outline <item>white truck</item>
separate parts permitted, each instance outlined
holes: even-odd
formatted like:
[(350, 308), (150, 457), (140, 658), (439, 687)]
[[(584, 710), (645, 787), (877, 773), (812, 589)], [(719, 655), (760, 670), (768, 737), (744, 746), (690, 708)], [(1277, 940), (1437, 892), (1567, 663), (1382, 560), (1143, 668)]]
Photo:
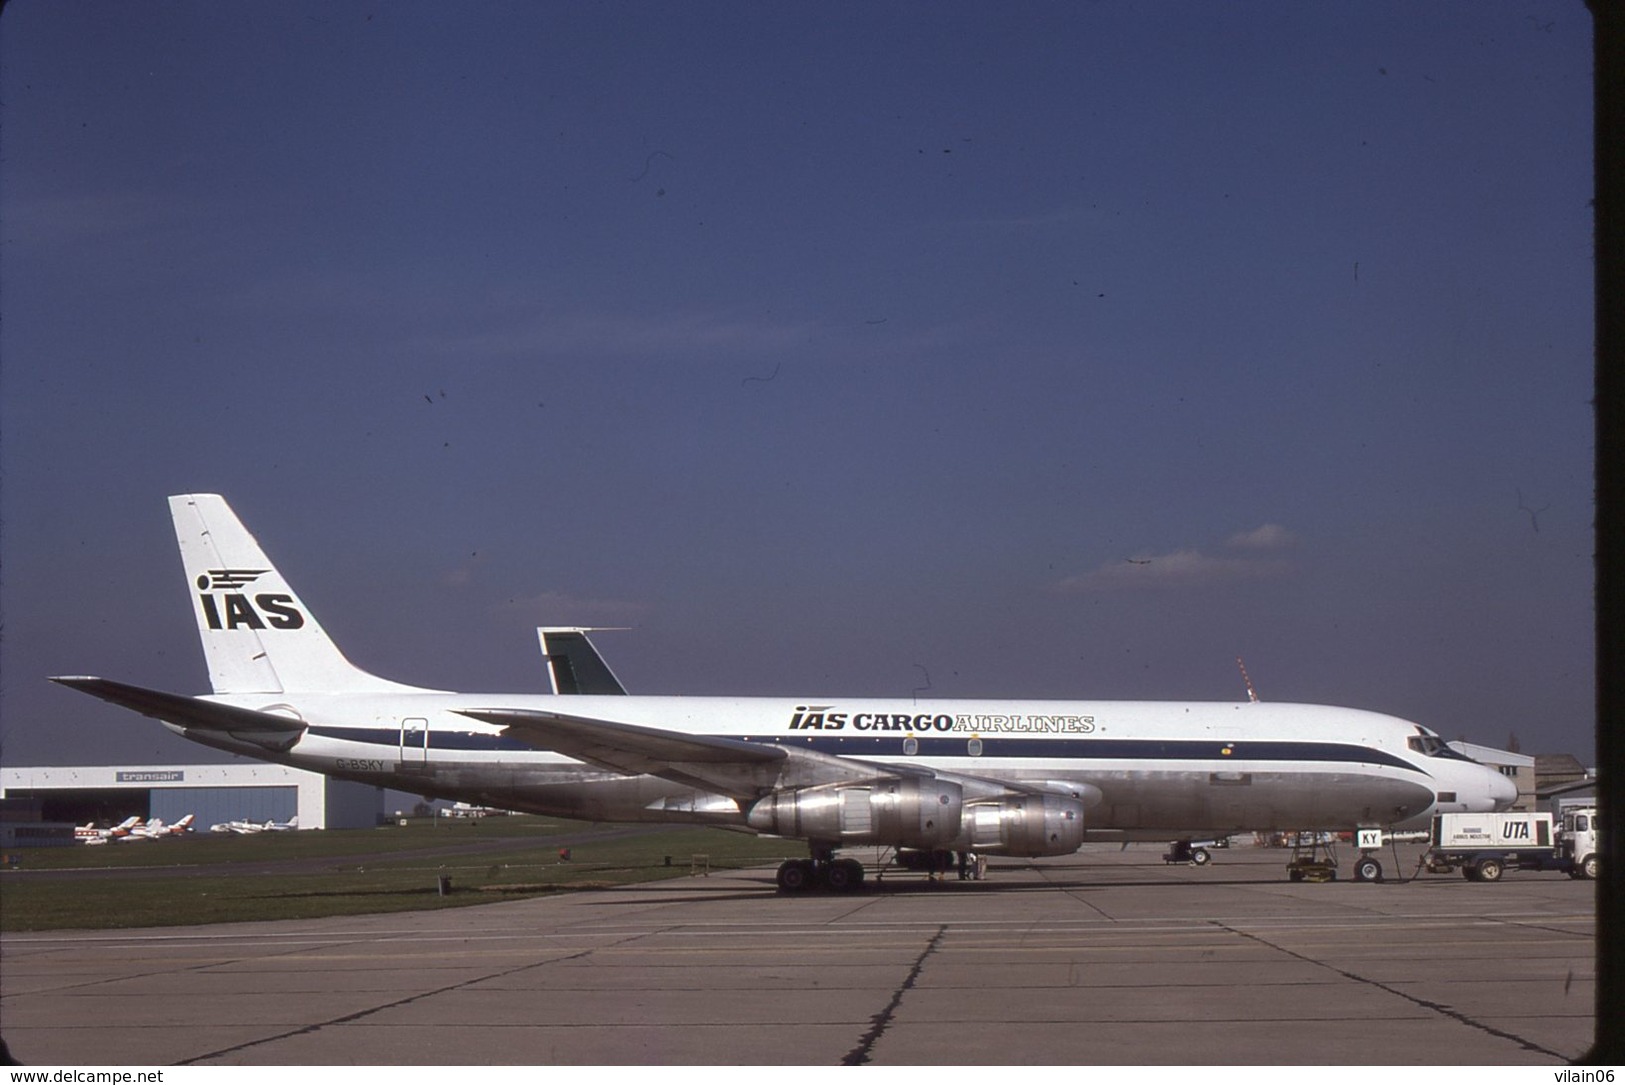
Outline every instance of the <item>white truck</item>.
[(1459, 868), (1468, 880), (1497, 882), (1507, 869), (1561, 871), (1573, 878), (1596, 878), (1598, 866), (1597, 818), (1594, 806), (1566, 810), (1558, 827), (1550, 813), (1512, 812), (1435, 815), (1429, 850), (1423, 858), (1429, 873), (1448, 873)]

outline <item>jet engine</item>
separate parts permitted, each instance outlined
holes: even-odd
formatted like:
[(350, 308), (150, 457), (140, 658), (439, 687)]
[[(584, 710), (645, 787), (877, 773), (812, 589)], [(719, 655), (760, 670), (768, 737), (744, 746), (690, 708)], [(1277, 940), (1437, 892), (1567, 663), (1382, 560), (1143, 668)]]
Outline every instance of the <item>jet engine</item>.
[(992, 801), (979, 801), (965, 807), (962, 836), (951, 845), (954, 849), (1031, 857), (1070, 854), (1082, 845), (1084, 833), (1084, 804), (1077, 799), (1049, 794), (1014, 796)]
[(1070, 797), (1051, 794), (1018, 795), (966, 803), (959, 783), (937, 779), (909, 777), (860, 785), (835, 785), (777, 791), (759, 800), (747, 811), (746, 822), (757, 831), (780, 836), (816, 840), (839, 846), (869, 844), (922, 850), (941, 849), (1030, 856), (1071, 854), (1083, 844), (1085, 803)]
[(860, 785), (823, 786), (774, 792), (757, 801), (747, 812), (746, 823), (756, 830), (774, 835), (823, 841), (839, 845), (866, 844), (927, 849), (945, 847), (960, 836), (964, 809), (963, 789), (956, 783), (929, 778), (909, 777)]

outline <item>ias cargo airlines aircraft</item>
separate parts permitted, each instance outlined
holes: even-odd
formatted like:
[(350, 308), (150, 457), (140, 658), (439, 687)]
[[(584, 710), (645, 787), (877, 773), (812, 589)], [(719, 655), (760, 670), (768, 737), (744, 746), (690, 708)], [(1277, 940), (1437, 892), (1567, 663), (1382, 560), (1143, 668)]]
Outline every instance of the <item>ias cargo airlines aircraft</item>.
[[(415, 687), (373, 676), (350, 663), (220, 496), (196, 493), (168, 499), (214, 692), (192, 698), (94, 677), (58, 677), (54, 681), (155, 718), (186, 738), (224, 750), (360, 782), (487, 806), (592, 820), (710, 824), (807, 841), (811, 858), (785, 862), (777, 874), (781, 889), (851, 889), (865, 874), (860, 862), (834, 854), (843, 847), (873, 844), (907, 853), (949, 851), (1027, 856), (1071, 854), (1087, 839), (1178, 839), (1240, 831), (1422, 827), (1436, 812), (1505, 810), (1516, 795), (1503, 775), (1453, 752), (1434, 732), (1400, 719), (1355, 709), (1278, 703), (912, 701), (862, 697), (750, 698), (610, 695), (589, 697), (548, 694), (471, 694)], [(593, 687), (618, 695), (619, 683)]]

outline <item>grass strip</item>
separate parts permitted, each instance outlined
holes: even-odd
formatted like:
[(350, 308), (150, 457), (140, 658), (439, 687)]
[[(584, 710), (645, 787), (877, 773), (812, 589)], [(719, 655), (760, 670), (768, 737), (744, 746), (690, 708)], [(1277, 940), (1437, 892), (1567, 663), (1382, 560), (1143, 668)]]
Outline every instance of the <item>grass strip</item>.
[[(523, 818), (490, 819), (478, 828), (410, 826), (397, 832), (364, 830), (310, 831), (216, 840), (203, 839), (24, 851), (19, 870), (0, 872), (0, 931), (107, 929), (332, 916), (444, 908), (688, 875), (697, 855), (712, 869), (737, 869), (769, 863), (800, 850), (795, 843), (706, 828), (600, 826)], [(449, 878), (449, 894), (439, 893), (441, 877)], [(487, 831), (497, 821), (510, 822), (502, 831)]]

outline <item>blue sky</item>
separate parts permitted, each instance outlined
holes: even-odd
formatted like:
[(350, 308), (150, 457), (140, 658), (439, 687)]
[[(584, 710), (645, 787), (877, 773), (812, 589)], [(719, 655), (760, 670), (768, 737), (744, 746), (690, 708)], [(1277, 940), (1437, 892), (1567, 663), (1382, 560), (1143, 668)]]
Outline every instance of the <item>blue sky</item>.
[(1589, 18), (1579, 4), (704, 4), (49, 4), (24, 0), (0, 18), (0, 604), (0, 754), (9, 764), (208, 759), (153, 724), (47, 684), (46, 674), (93, 673), (189, 693), (207, 688), (163, 497), (185, 491), (223, 492), (353, 660), (389, 676), (444, 688), (529, 691), (545, 686), (532, 630), (537, 624), (627, 624), (598, 642), (635, 693), (1240, 699), (1242, 655), (1262, 697), (1384, 710), (1475, 741), (1591, 756), (1593, 698)]

